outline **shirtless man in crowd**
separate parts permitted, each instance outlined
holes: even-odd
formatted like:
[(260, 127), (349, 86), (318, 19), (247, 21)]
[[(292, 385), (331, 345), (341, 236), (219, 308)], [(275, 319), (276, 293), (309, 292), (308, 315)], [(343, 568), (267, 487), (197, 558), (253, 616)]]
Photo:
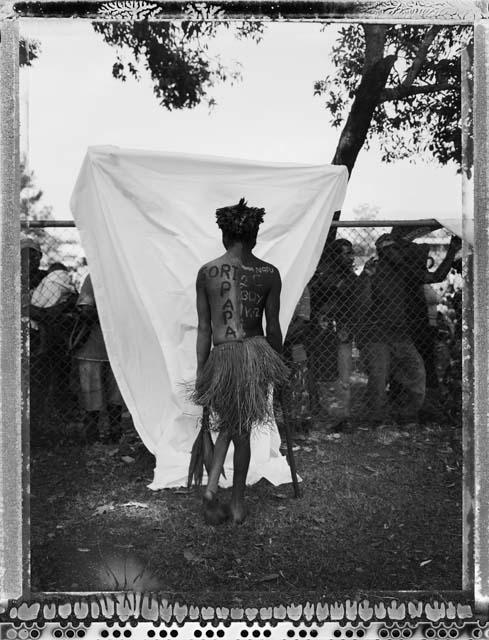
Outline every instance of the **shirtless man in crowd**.
[[(226, 253), (205, 265), (199, 270), (196, 283), (198, 322), (197, 349), (197, 377), (193, 399), (195, 403), (208, 408), (213, 416), (213, 426), (218, 432), (207, 486), (203, 497), (205, 521), (212, 524), (219, 524), (231, 517), (234, 523), (241, 523), (245, 517), (244, 495), (250, 459), (250, 433), (255, 426), (265, 424), (274, 416), (270, 394), (271, 387), (279, 387), (286, 381), (287, 369), (281, 359), (282, 337), (279, 319), (281, 280), (278, 269), (253, 255), (258, 229), (265, 213), (264, 209), (248, 207), (242, 198), (237, 205), (218, 209), (216, 215)], [(219, 504), (216, 495), (224, 461), (231, 441), (234, 445), (232, 498), (229, 508)], [(263, 313), (266, 321), (266, 338), (263, 331)]]

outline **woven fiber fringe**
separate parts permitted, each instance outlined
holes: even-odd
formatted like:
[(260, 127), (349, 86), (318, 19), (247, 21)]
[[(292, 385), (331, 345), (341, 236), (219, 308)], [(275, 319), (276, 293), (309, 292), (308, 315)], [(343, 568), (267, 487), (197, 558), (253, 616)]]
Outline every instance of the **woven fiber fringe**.
[(281, 387), (288, 378), (288, 370), (280, 357), (264, 337), (259, 336), (239, 341), (234, 341), (216, 346), (211, 352), (193, 392), (190, 398), (195, 404), (208, 407), (217, 418), (214, 428), (217, 430), (228, 429), (233, 433), (249, 432), (255, 423), (265, 423), (273, 417), (273, 408), (269, 396), (270, 386)]

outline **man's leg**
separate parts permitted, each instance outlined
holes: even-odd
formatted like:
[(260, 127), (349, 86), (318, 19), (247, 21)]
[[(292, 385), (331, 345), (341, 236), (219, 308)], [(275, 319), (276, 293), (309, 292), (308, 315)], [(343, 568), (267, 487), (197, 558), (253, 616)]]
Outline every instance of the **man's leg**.
[(389, 345), (385, 342), (372, 342), (365, 346), (365, 355), (367, 362), (368, 375), (367, 394), (367, 401), (370, 418), (373, 423), (380, 423), (386, 419), (387, 415), (387, 403), (386, 388), (389, 374), (390, 364), (390, 354)]
[(212, 497), (218, 491), (218, 484), (231, 439), (228, 429), (224, 429), (219, 432), (215, 445), (211, 469), (208, 477), (208, 481), (205, 493), (208, 497)]
[(420, 419), (425, 422), (443, 422), (446, 416), (441, 401), (440, 385), (438, 377), (436, 358), (436, 348), (438, 328), (434, 326), (426, 326), (422, 336), (423, 340), (416, 340), (415, 345), (423, 360), (426, 373), (426, 393), (424, 402), (420, 412)]
[(337, 406), (336, 413), (336, 417), (338, 421), (335, 427), (335, 431), (351, 431), (351, 426), (350, 422), (351, 414), (351, 385), (352, 363), (352, 342), (339, 342), (337, 354), (338, 372), (338, 377), (336, 383), (336, 402)]
[(92, 444), (99, 439), (99, 417), (103, 404), (102, 364), (100, 361), (78, 360), (79, 371), (81, 392), (81, 404), (85, 412), (84, 421), (84, 431), (83, 438), (87, 444)]
[(392, 355), (394, 362), (394, 377), (401, 383), (408, 396), (406, 403), (401, 409), (400, 413), (400, 417), (403, 422), (417, 422), (418, 418), (418, 412), (421, 408), (424, 402), (426, 387), (426, 377), (424, 363), (422, 358), (411, 339), (405, 341), (393, 343), (392, 348)]
[(228, 512), (223, 506), (219, 504), (216, 498), (216, 494), (218, 489), (218, 484), (231, 439), (228, 429), (224, 429), (219, 432), (215, 445), (211, 468), (208, 478), (208, 482), (203, 496), (204, 516), (205, 521), (209, 524), (216, 525), (220, 524), (228, 518)]
[(244, 497), (246, 485), (246, 480), (249, 467), (251, 454), (250, 445), (250, 432), (242, 435), (238, 435), (233, 438), (234, 447), (233, 474), (233, 481), (231, 505), (230, 504), (233, 521), (237, 524), (242, 523), (246, 516), (246, 512), (244, 502)]

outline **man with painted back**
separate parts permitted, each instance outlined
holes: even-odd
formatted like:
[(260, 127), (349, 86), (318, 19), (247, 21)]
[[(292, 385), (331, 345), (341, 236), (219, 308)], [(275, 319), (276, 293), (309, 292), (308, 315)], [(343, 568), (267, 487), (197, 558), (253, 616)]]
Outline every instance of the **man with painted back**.
[[(257, 258), (253, 253), (259, 226), (265, 213), (264, 209), (249, 207), (242, 198), (237, 205), (218, 209), (216, 215), (226, 253), (202, 266), (198, 273), (196, 285), (198, 321), (197, 352), (197, 378), (192, 400), (198, 404), (208, 408), (213, 416), (212, 427), (218, 431), (211, 468), (203, 498), (205, 520), (212, 524), (219, 524), (230, 517), (235, 523), (241, 523), (245, 517), (244, 495), (250, 459), (250, 436), (252, 429), (269, 422), (273, 415), (270, 390), (279, 387), (286, 381), (287, 369), (281, 360), (282, 336), (279, 319), (281, 283), (280, 273), (276, 267)], [(219, 479), (227, 452), (231, 441), (234, 445), (232, 498), (229, 508), (218, 503), (216, 496)], [(263, 315), (266, 323), (266, 336), (263, 330)]]

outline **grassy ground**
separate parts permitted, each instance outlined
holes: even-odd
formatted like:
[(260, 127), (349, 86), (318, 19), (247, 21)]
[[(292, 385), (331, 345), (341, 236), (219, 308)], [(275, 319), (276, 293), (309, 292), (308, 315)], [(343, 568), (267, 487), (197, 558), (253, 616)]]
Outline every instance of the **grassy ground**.
[(417, 427), (404, 432), (393, 426), (378, 433), (360, 427), (354, 433), (337, 436), (319, 422), (295, 457), (302, 480), (303, 498), (294, 500), (291, 484), (275, 487), (263, 480), (249, 489), (247, 501), (250, 513), (244, 525), (205, 526), (200, 513), (200, 490), (164, 490), (153, 492), (146, 487), (152, 480), (153, 460), (129, 426), (120, 446), (96, 444), (88, 447), (71, 443), (69, 438), (55, 446), (35, 448), (32, 452), (31, 488), (31, 579), (33, 591), (90, 591), (129, 589), (166, 592), (172, 599), (183, 593), (196, 604), (235, 606), (262, 606), (335, 595), (351, 596), (370, 590), (456, 590), (461, 588), (461, 457), (460, 428), (447, 426)]

